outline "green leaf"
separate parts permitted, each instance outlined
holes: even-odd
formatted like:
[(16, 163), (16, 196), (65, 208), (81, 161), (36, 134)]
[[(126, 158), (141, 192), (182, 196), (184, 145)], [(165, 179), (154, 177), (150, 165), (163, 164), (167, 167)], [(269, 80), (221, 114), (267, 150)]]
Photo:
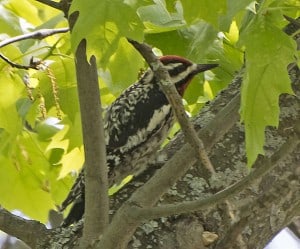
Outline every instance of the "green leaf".
[(17, 100), (16, 105), (17, 111), (20, 117), (25, 118), (30, 109), (32, 105), (32, 101), (28, 98), (21, 98)]
[(39, 139), (43, 140), (41, 141), (46, 141), (48, 140), (57, 133), (60, 129), (57, 127), (56, 127), (54, 123), (52, 124), (50, 124), (48, 120), (44, 120), (44, 121), (38, 123), (35, 128), (38, 134)]
[[(138, 77), (138, 73), (140, 69), (144, 68), (144, 61), (142, 57), (133, 47), (134, 46), (129, 45), (126, 39), (122, 38), (119, 42), (119, 45), (116, 51), (112, 56), (109, 61), (108, 65), (107, 65), (111, 73), (111, 80), (107, 80), (103, 79), (111, 92), (114, 93), (119, 93), (130, 85), (137, 81)], [(125, 66), (129, 64), (131, 66)]]
[(16, 16), (24, 18), (26, 20), (31, 23), (35, 25), (37, 25), (40, 23), (40, 19), (38, 15), (38, 9), (34, 8), (33, 7), (27, 0), (21, 1), (15, 0), (11, 0), (6, 4), (6, 8), (7, 8), (13, 12)]
[(15, 36), (20, 34), (21, 32), (21, 28), (19, 24), (19, 19), (1, 5), (0, 6), (0, 14), (1, 12), (0, 19), (1, 34), (6, 34), (10, 36)]
[(241, 0), (237, 1), (233, 0), (229, 0), (228, 2), (227, 0), (227, 10), (226, 15), (221, 16), (220, 19), (220, 29), (226, 31), (228, 30), (233, 19), (233, 18), (237, 16), (241, 11), (246, 10), (246, 7), (251, 3), (256, 3), (255, 1), (251, 0)]
[[(63, 24), (60, 26), (65, 27), (69, 26), (68, 25), (66, 20), (64, 17), (63, 13), (59, 13), (59, 14), (51, 18), (49, 17), (50, 18), (45, 20), (47, 21), (40, 23), (42, 24), (36, 27), (31, 31), (36, 31), (42, 29), (52, 29), (56, 27), (60, 24)], [(20, 49), (25, 52), (31, 49), (36, 49), (36, 42), (38, 42), (34, 39), (27, 39), (29, 40), (25, 40), (20, 43)], [(47, 39), (48, 43), (50, 40), (54, 42), (53, 43), (57, 41), (58, 40), (57, 36), (49, 36)], [(62, 34), (58, 36), (61, 36), (68, 35), (67, 33), (63, 35)], [(43, 41), (40, 42), (41, 44), (45, 44), (43, 39)], [(36, 53), (35, 56), (39, 56), (40, 55)], [(52, 44), (48, 44), (51, 46), (52, 46)], [(40, 47), (39, 49), (42, 51)], [(41, 47), (42, 45), (38, 46)]]
[(7, 208), (11, 210), (17, 209), (22, 211), (26, 215), (46, 223), (48, 208), (54, 208), (53, 202), (49, 193), (51, 187), (51, 183), (48, 178), (47, 173), (49, 169), (49, 163), (47, 158), (43, 152), (43, 148), (38, 144), (35, 135), (31, 133), (23, 133), (22, 135), (18, 136), (17, 141), (14, 145), (15, 148), (11, 158), (4, 157), (0, 155), (0, 168), (1, 172), (5, 172), (5, 174), (0, 174), (0, 203)]
[(203, 89), (203, 75), (199, 75), (201, 76), (195, 77), (189, 85), (185, 93), (184, 98), (188, 103), (189, 104), (195, 104), (193, 103), (197, 102), (198, 98), (204, 94)]
[(166, 5), (166, 2), (162, 0), (155, 0), (153, 5), (142, 6), (138, 9), (138, 13), (146, 28), (145, 32), (150, 33), (158, 33), (170, 31), (175, 30), (185, 25), (185, 20), (184, 22), (183, 16), (182, 7), (179, 1), (173, 2), (174, 6), (173, 12), (169, 12)]
[(279, 95), (283, 93), (292, 93), (291, 86), (287, 70), (287, 65), (295, 60), (296, 46), (293, 40), (271, 22), (268, 13), (264, 15), (256, 15), (252, 23), (242, 34), (241, 41), (246, 48), (246, 71), (242, 87), (241, 100), (241, 117), (245, 124), (246, 136), (246, 148), (249, 167), (253, 164), (259, 154), (264, 154), (263, 147), (265, 139), (264, 133), (266, 126), (278, 126), (279, 118)]
[(74, 52), (82, 39), (87, 39), (88, 55), (88, 59), (93, 53), (99, 59), (102, 66), (104, 67), (112, 54), (114, 53), (118, 46), (120, 37), (129, 37), (136, 40), (141, 41), (143, 37), (143, 26), (135, 11), (137, 10), (126, 4), (121, 0), (102, 0), (104, 1), (91, 0), (83, 1), (79, 0), (75, 0), (72, 4), (70, 12), (79, 11), (79, 16), (73, 29), (71, 37), (71, 41), (73, 50)]
[(68, 130), (65, 136), (64, 135), (64, 139), (67, 139), (69, 143), (68, 150), (68, 151), (72, 150), (77, 147), (81, 147), (83, 143), (82, 135), (82, 131), (80, 115), (78, 112), (77, 115), (75, 117), (74, 121), (70, 122), (68, 119), (64, 119), (64, 124), (67, 124)]
[(213, 1), (209, 0), (188, 0), (190, 1), (182, 0), (182, 4), (184, 11), (184, 16), (186, 21), (190, 24), (198, 20), (198, 19), (202, 19), (213, 25), (214, 27), (218, 28), (219, 24), (219, 16), (226, 12), (227, 8), (227, 1), (225, 0), (217, 0)]
[(145, 41), (150, 44), (160, 49), (165, 55), (170, 54), (175, 54), (177, 55), (186, 56), (190, 48), (189, 45), (189, 40), (185, 37), (183, 35), (180, 31), (171, 31), (167, 32), (154, 34), (147, 34), (145, 37)]
[(60, 13), (59, 12), (59, 11), (53, 8), (46, 8), (42, 5), (41, 4), (36, 2), (37, 1), (21, 0), (23, 1), (15, 0), (8, 0), (10, 1), (6, 1), (5, 7), (8, 9), (18, 17), (20, 17), (27, 21), (29, 23), (36, 26), (40, 25)]
[(0, 127), (6, 130), (10, 134), (14, 137), (21, 131), (22, 127), (22, 121), (17, 111), (17, 100), (21, 97), (24, 90), (24, 85), (20, 79), (17, 75), (10, 75), (7, 73), (0, 73), (0, 82), (3, 82), (0, 85), (0, 96), (1, 94), (0, 103)]
[(52, 164), (58, 164), (61, 160), (63, 156), (64, 152), (64, 149), (60, 148), (54, 148), (50, 150), (49, 162)]
[(173, 31), (155, 34), (147, 34), (145, 38), (146, 38), (146, 42), (158, 48), (165, 54), (174, 54), (183, 56), (200, 63), (200, 61), (204, 59), (210, 48), (213, 44), (213, 42), (216, 38), (217, 32), (212, 26), (207, 23), (203, 21), (199, 21), (188, 27), (182, 28), (176, 31)]
[[(78, 97), (77, 90), (76, 79), (76, 75), (73, 62), (70, 58), (59, 58), (53, 62), (50, 66), (52, 72), (55, 78), (55, 82), (58, 89), (57, 93), (58, 101), (60, 107), (64, 114), (68, 115), (68, 116), (72, 122), (75, 118), (79, 111)], [(39, 88), (36, 88), (35, 92), (37, 96), (41, 93), (45, 100), (45, 105), (48, 112), (55, 104), (55, 99), (53, 93), (51, 81), (45, 71), (38, 71), (32, 75), (32, 78), (38, 79)]]
[[(31, 104), (30, 103), (30, 107), (27, 113), (26, 114), (25, 119), (28, 125), (32, 128), (34, 128), (36, 124), (36, 121), (40, 118), (41, 114), (40, 106), (40, 102), (36, 100), (35, 101), (31, 101), (29, 100)], [(25, 103), (28, 102), (27, 100)]]
[(79, 147), (81, 148), (75, 148), (65, 155), (64, 156), (61, 161), (61, 162), (63, 166), (61, 170), (58, 178), (60, 179), (64, 177), (72, 171), (76, 170), (79, 171), (82, 167), (84, 163), (84, 157), (83, 146)]
[(191, 53), (193, 61), (194, 60), (202, 60), (207, 57), (206, 56), (209, 51), (209, 49), (212, 45), (214, 41), (217, 37), (217, 32), (213, 27), (213, 26), (203, 21), (198, 21), (187, 29), (182, 31), (184, 36), (188, 37), (191, 42), (189, 47), (190, 47), (189, 55)]

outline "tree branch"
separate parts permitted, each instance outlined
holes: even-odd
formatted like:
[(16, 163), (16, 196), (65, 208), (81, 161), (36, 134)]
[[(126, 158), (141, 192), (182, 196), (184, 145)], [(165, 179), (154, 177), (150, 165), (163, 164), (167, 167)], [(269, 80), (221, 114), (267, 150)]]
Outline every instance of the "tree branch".
[(86, 56), (86, 41), (82, 40), (78, 47), (75, 55), (76, 57), (76, 69), (78, 89), (84, 146), (85, 150), (85, 211), (84, 215), (85, 219), (83, 235), (81, 247), (83, 248), (87, 246), (102, 233), (108, 224), (108, 213), (109, 209), (108, 194), (108, 185), (106, 159), (106, 153), (102, 115), (101, 109), (100, 95), (96, 63), (96, 59), (93, 55), (88, 63)]
[(49, 0), (34, 0), (48, 6), (54, 8), (58, 10), (61, 10), (64, 14), (66, 18), (68, 18), (68, 14), (70, 6), (71, 6), (72, 0), (61, 0), (58, 2), (53, 1)]
[(28, 70), (29, 68), (38, 70), (40, 65), (41, 65), (41, 61), (38, 62), (40, 63), (33, 63), (33, 61), (31, 61), (29, 65), (23, 65), (13, 62), (5, 56), (4, 55), (0, 53), (0, 58), (10, 65), (11, 66), (15, 68)]
[(134, 40), (128, 39), (128, 40), (140, 53), (145, 59), (158, 79), (160, 79), (160, 85), (162, 89), (173, 109), (175, 113), (176, 117), (187, 140), (195, 151), (196, 156), (211, 173), (214, 174), (215, 170), (205, 150), (202, 140), (198, 137), (196, 132), (188, 117), (182, 104), (182, 99), (179, 94), (169, 75), (168, 71), (166, 68), (154, 54), (151, 47), (144, 43), (141, 44)]
[(13, 214), (8, 211), (0, 206), (0, 229), (6, 233), (9, 234), (18, 238), (24, 242), (28, 245), (34, 249), (41, 240), (41, 238), (44, 238), (48, 233), (46, 227), (41, 223), (37, 221), (31, 220), (27, 220)]
[[(196, 158), (194, 157), (194, 153), (189, 144), (185, 144), (173, 157), (171, 157), (163, 167), (157, 171), (153, 177), (141, 187), (133, 193), (131, 197), (116, 213), (112, 221), (95, 248), (118, 249), (125, 248), (132, 235), (137, 227), (142, 221), (135, 218), (130, 209), (133, 204), (142, 207), (149, 207), (154, 205), (168, 189), (172, 187), (177, 180), (183, 176), (192, 165), (196, 163)], [(198, 134), (202, 137), (206, 149), (209, 151), (216, 142), (236, 123), (239, 118), (238, 109), (239, 111), (240, 97), (238, 93), (225, 107), (221, 109), (214, 119), (209, 122)], [(238, 76), (236, 80), (241, 80)]]
[(39, 30), (29, 33), (21, 35), (6, 39), (5, 40), (0, 42), (0, 48), (19, 41), (30, 39), (38, 39), (40, 40), (45, 38), (46, 37), (51, 36), (55, 34), (61, 33), (65, 33), (69, 31), (69, 29), (67, 26), (66, 28), (50, 29), (43, 29)]
[[(202, 210), (214, 206), (219, 203), (235, 195), (241, 191), (247, 188), (255, 182), (262, 178), (266, 174), (279, 165), (289, 154), (293, 152), (300, 142), (300, 128), (297, 136), (297, 133), (292, 137), (284, 144), (282, 145), (280, 149), (269, 158), (264, 158), (255, 164), (255, 170), (241, 180), (227, 188), (207, 198), (203, 199), (175, 204), (164, 205), (156, 207), (145, 208), (141, 208), (137, 206), (132, 206), (132, 212), (135, 217), (140, 220), (148, 220), (157, 218), (162, 217), (166, 217), (172, 215), (185, 213), (189, 213)], [(300, 127), (300, 124), (297, 125)]]
[(49, 0), (36, 0), (36, 1), (46, 5), (50, 7), (54, 8), (58, 10), (62, 10), (62, 6), (61, 2), (57, 2)]
[[(42, 39), (49, 36), (59, 33), (65, 33), (69, 31), (69, 28), (61, 28), (57, 29), (42, 29), (37, 31), (22, 35), (3, 40), (5, 41), (0, 42), (0, 48), (16, 42), (28, 39)], [(0, 58), (3, 60), (11, 66), (19, 69), (23, 69), (27, 70), (31, 68), (36, 70), (40, 69), (41, 61), (36, 62), (32, 60), (31, 60), (29, 65), (23, 65), (16, 63), (12, 61), (7, 57), (0, 53)]]

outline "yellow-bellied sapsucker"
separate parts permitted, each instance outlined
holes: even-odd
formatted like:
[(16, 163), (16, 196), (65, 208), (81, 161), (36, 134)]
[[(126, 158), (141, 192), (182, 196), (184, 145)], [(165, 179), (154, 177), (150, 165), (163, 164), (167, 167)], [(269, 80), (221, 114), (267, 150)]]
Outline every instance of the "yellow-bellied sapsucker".
[[(161, 89), (158, 80), (151, 69), (148, 69), (138, 81), (126, 89), (112, 104), (108, 109), (105, 116), (104, 124), (108, 171), (109, 185), (111, 186), (115, 183), (119, 183), (124, 177), (131, 174), (136, 175), (143, 171), (144, 166), (153, 160), (162, 143), (166, 138), (170, 129), (174, 123), (175, 118), (170, 104)], [(160, 57), (160, 61), (164, 64), (168, 71), (172, 81), (175, 85), (180, 95), (183, 96), (185, 90), (192, 79), (198, 73), (214, 68), (218, 64), (196, 64), (184, 58), (172, 55)], [(63, 226), (67, 226), (82, 218), (84, 211), (84, 172), (82, 169), (69, 194), (61, 206), (61, 212), (70, 204), (73, 203), (70, 213), (64, 221)]]

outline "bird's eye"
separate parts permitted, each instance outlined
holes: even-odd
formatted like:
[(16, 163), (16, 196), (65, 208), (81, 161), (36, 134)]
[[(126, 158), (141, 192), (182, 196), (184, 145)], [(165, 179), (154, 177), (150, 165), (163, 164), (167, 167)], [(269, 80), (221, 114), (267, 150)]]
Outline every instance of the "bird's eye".
[(172, 65), (169, 70), (168, 70), (171, 77), (178, 75), (184, 71), (185, 71), (188, 66), (189, 65), (187, 65), (180, 63), (175, 63), (177, 64), (172, 64)]

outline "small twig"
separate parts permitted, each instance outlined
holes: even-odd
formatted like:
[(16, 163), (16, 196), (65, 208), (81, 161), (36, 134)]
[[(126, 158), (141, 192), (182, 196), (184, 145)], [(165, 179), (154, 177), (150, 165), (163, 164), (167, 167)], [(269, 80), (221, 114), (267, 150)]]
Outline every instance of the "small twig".
[(40, 40), (46, 37), (51, 36), (55, 34), (61, 33), (65, 33), (69, 31), (69, 29), (67, 26), (66, 28), (50, 29), (43, 29), (39, 30), (29, 33), (21, 35), (6, 39), (5, 40), (0, 42), (0, 48), (8, 45), (22, 40), (33, 39), (40, 39)]
[(16, 63), (12, 62), (12, 61), (2, 54), (0, 52), (0, 58), (6, 62), (11, 66), (15, 68), (29, 70), (27, 69), (31, 69), (30, 68), (38, 70), (39, 68), (38, 69), (38, 64), (31, 64), (27, 66), (28, 65), (23, 65)]
[(49, 0), (34, 0), (36, 1), (51, 7), (57, 9), (57, 10), (61, 10), (64, 14), (65, 17), (68, 18), (68, 14), (70, 6), (71, 6), (72, 0), (61, 0), (58, 2), (53, 1)]
[(298, 17), (298, 19), (294, 19), (286, 15), (283, 15), (285, 19), (297, 27), (298, 27), (299, 30), (300, 27), (300, 21)]
[[(69, 28), (60, 28), (58, 29), (43, 29), (33, 32), (18, 36), (7, 39), (3, 40), (5, 41), (0, 42), (0, 48), (19, 41), (29, 39), (42, 39), (49, 36), (60, 33), (65, 33), (69, 31)], [(41, 63), (40, 61), (38, 62), (31, 60), (30, 65), (22, 65), (14, 62), (2, 54), (0, 52), (0, 58), (6, 62), (11, 66), (15, 68), (28, 70), (29, 68), (38, 70)]]
[(129, 39), (128, 40), (139, 52), (145, 59), (154, 73), (159, 80), (162, 89), (170, 103), (174, 111), (178, 121), (185, 136), (187, 140), (191, 145), (195, 149), (197, 157), (209, 171), (213, 174), (216, 172), (205, 150), (202, 140), (198, 137), (196, 132), (188, 117), (182, 104), (182, 100), (171, 79), (166, 68), (154, 54), (151, 47), (144, 43), (139, 43), (136, 41)]
[(61, 10), (62, 10), (62, 6), (61, 2), (57, 2), (48, 0), (36, 0), (36, 1), (44, 4), (56, 9)]

